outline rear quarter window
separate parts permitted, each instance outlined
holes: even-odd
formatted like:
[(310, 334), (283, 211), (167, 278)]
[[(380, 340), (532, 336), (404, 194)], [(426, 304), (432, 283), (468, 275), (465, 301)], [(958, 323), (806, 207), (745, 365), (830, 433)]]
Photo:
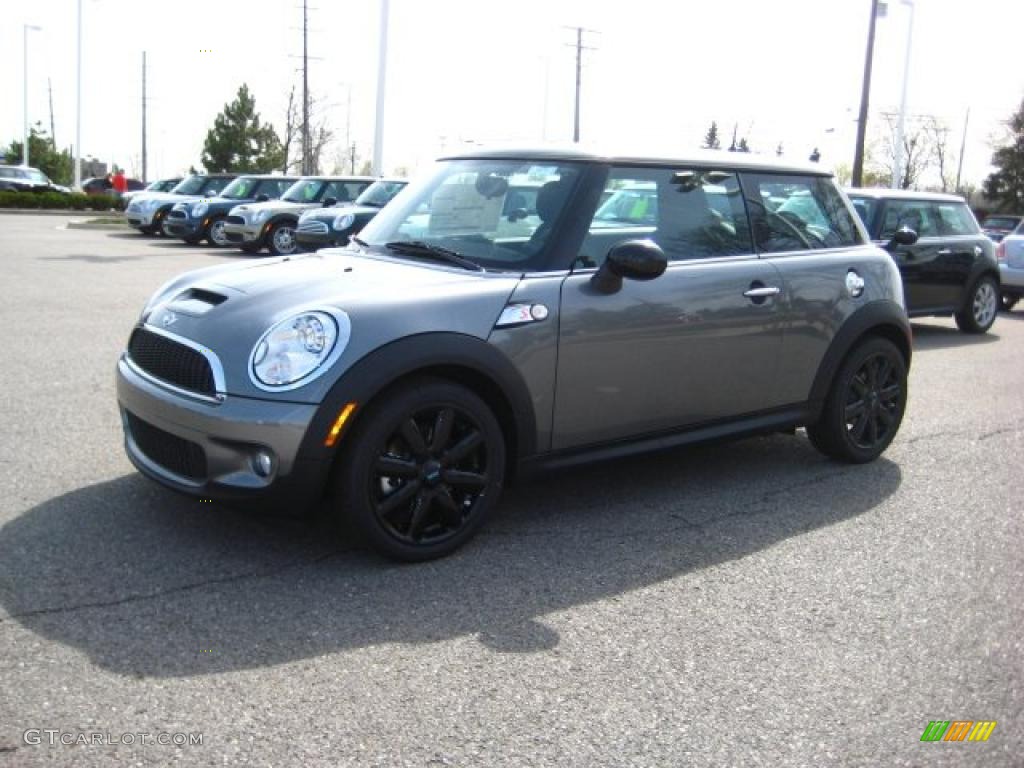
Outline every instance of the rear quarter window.
[(857, 245), (863, 242), (852, 213), (831, 179), (826, 177), (760, 173), (743, 173), (742, 178), (756, 246), (762, 252), (779, 252), (836, 248)]

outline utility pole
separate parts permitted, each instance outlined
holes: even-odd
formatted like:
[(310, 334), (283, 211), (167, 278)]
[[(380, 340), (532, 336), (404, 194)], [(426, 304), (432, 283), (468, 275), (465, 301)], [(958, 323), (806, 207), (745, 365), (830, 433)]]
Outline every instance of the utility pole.
[(958, 167), (954, 191), (959, 193), (961, 186), (961, 176), (963, 164), (970, 111), (968, 106), (965, 116), (961, 147), (958, 163)]
[(301, 173), (307, 176), (310, 172), (310, 165), (309, 102), (308, 75), (308, 0), (303, 0), (303, 120), (302, 143), (302, 156)]
[(146, 51), (142, 51), (142, 149), (141, 153), (142, 171), (142, 180), (144, 183), (148, 181), (147, 150), (147, 90)]
[(380, 19), (376, 102), (375, 117), (375, 127), (372, 171), (375, 176), (383, 176), (383, 145), (386, 74), (388, 33), (389, 0), (380, 0)]
[(54, 152), (58, 151), (55, 139), (55, 127), (52, 92), (52, 83), (51, 78), (48, 77), (49, 108), (50, 116), (50, 125), (51, 129), (50, 133), (51, 143)]
[(868, 116), (869, 101), (876, 23), (878, 12), (879, 0), (872, 0), (863, 78), (854, 159), (851, 182), (853, 187), (860, 187), (863, 181), (864, 149)]
[(582, 52), (585, 50), (593, 50), (595, 48), (583, 45), (583, 32), (595, 32), (595, 30), (584, 29), (583, 27), (565, 27), (576, 31), (576, 41), (574, 45), (576, 50), (575, 59), (575, 92), (574, 121), (573, 142), (578, 143), (580, 139), (580, 114), (581, 92), (582, 58)]
[(31, 135), (29, 127), (28, 104), (28, 35), (29, 31), (39, 31), (41, 27), (24, 23), (23, 28), (23, 63), (24, 67), (23, 72), (24, 77), (23, 88), (23, 96), (24, 100), (23, 107), (23, 165), (28, 166), (30, 161), (29, 152), (29, 148)]

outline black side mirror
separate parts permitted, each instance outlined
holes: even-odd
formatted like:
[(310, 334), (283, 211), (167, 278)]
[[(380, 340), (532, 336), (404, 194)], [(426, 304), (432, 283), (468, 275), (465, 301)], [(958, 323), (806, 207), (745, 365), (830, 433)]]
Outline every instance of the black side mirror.
[(269, 197), (266, 193), (261, 193), (256, 196), (255, 201), (259, 203), (269, 201)]
[(624, 241), (612, 247), (609, 251), (603, 263), (591, 280), (592, 285), (600, 292), (608, 294), (614, 293), (621, 289), (623, 278), (646, 281), (654, 279), (663, 274), (667, 267), (668, 260), (662, 249), (653, 241), (649, 239)]
[(331, 207), (337, 204), (337, 199), (332, 197), (328, 197), (323, 200), (323, 207)]
[(891, 250), (898, 246), (909, 246), (915, 244), (918, 239), (918, 233), (911, 228), (904, 225), (898, 228), (890, 241), (886, 244), (886, 249)]

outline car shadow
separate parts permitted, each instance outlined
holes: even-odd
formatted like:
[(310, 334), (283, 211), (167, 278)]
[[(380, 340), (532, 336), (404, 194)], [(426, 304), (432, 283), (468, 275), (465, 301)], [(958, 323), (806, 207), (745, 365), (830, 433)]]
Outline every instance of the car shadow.
[(96, 665), (122, 675), (168, 677), (204, 675), (274, 665), (385, 643), (426, 643), (469, 635), (499, 652), (526, 653), (552, 649), (561, 638), (543, 619), (547, 614), (620, 595), (745, 556), (822, 527), (842, 523), (877, 508), (901, 486), (900, 468), (884, 458), (863, 467), (835, 464), (820, 457), (802, 437), (778, 435), (694, 449), (684, 449), (559, 472), (510, 488), (492, 525), (450, 558), (418, 565), (391, 564), (299, 520), (248, 514), (176, 495), (134, 473), (45, 501), (0, 528), (0, 622), (15, 622), (48, 639), (83, 651)]
[(931, 324), (912, 323), (913, 343), (914, 352), (993, 343), (999, 341), (1000, 337), (997, 332), (999, 319), (997, 316), (996, 324), (985, 334), (970, 334), (960, 331), (953, 323), (949, 327)]

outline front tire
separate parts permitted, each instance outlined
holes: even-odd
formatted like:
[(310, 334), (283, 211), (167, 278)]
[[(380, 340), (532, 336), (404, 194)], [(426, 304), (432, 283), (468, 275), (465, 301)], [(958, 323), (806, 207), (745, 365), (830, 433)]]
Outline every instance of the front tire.
[(890, 445), (898, 430), (905, 411), (907, 392), (907, 368), (902, 354), (892, 342), (886, 339), (873, 337), (858, 345), (848, 356), (831, 384), (819, 421), (807, 427), (807, 433), (814, 447), (831, 458), (850, 463), (866, 463), (875, 459)]
[(966, 307), (955, 315), (956, 322), (961, 331), (972, 334), (979, 334), (987, 332), (994, 322), (997, 313), (999, 294), (995, 280), (989, 276), (983, 276), (972, 286)]
[(220, 248), (227, 247), (230, 243), (224, 230), (225, 222), (225, 218), (222, 216), (213, 219), (209, 224), (206, 239), (211, 246)]
[(283, 222), (274, 226), (269, 234), (268, 241), (268, 245), (270, 253), (275, 256), (294, 254), (298, 250), (295, 235), (295, 225), (287, 222)]
[(1003, 293), (1001, 297), (1001, 309), (1005, 312), (1011, 312), (1019, 300), (1019, 296)]
[(450, 554), (471, 538), (489, 518), (502, 492), (505, 470), (505, 443), (501, 428), (489, 406), (469, 388), (443, 379), (422, 377), (406, 382), (370, 404), (343, 441), (345, 446), (336, 477), (335, 498), (341, 513), (360, 536), (378, 553), (390, 559), (408, 562), (426, 561)]

